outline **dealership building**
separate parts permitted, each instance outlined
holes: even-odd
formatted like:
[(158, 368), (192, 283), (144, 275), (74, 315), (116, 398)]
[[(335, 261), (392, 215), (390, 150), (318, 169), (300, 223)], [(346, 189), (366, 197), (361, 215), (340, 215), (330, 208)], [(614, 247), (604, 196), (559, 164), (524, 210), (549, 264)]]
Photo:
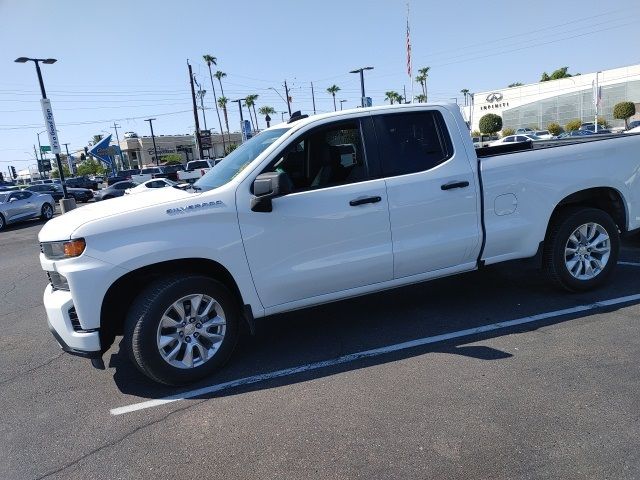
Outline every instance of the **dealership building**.
[(636, 115), (631, 119), (640, 119), (640, 64), (603, 71), (578, 75), (566, 78), (508, 88), (497, 89), (475, 93), (470, 106), (462, 107), (465, 118), (470, 124), (472, 130), (479, 130), (479, 119), (488, 112), (500, 115), (503, 121), (503, 128), (516, 128), (528, 127), (536, 129), (546, 129), (548, 124), (554, 122), (564, 127), (571, 120), (579, 119), (585, 122), (593, 122), (595, 117), (594, 93), (596, 80), (599, 87), (600, 97), (598, 108), (598, 117), (604, 117), (612, 127), (624, 127), (624, 120), (613, 119), (613, 109), (615, 104), (622, 101), (630, 101), (636, 104)]

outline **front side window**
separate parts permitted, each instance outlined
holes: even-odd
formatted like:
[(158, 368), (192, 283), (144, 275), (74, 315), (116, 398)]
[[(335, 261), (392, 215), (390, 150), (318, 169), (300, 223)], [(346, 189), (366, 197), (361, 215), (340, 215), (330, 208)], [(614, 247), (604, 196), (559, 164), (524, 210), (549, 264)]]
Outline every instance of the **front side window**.
[(440, 113), (436, 111), (418, 112), (379, 115), (374, 117), (375, 126), (382, 163), (383, 176), (394, 176), (430, 170), (444, 162), (452, 156), (453, 148)]
[(295, 191), (301, 191), (345, 184), (366, 180), (369, 176), (366, 161), (362, 144), (360, 127), (358, 121), (350, 121), (317, 128), (300, 136), (287, 147), (262, 173), (275, 171), (287, 173), (293, 184)]

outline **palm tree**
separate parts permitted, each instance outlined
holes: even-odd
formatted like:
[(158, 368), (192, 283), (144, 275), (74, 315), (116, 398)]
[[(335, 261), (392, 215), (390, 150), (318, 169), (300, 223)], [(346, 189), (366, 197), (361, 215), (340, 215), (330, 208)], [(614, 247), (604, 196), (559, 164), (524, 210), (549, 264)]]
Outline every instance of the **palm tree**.
[(426, 101), (426, 95), (422, 94), (420, 94), (415, 97), (415, 100), (420, 103), (425, 103)]
[(226, 97), (222, 96), (218, 99), (218, 104), (223, 110), (227, 133), (227, 135), (229, 139), (230, 146), (231, 148), (231, 143), (229, 126), (227, 108), (228, 99)]
[[(419, 76), (420, 77), (422, 77), (420, 82), (422, 86), (423, 90), (423, 94), (427, 97), (428, 97), (427, 88), (427, 84), (426, 86), (428, 74), (430, 67), (424, 67), (418, 70)], [(417, 77), (416, 80), (418, 79)]]
[(223, 151), (226, 151), (226, 144), (220, 115), (217, 97), (215, 88), (212, 74), (211, 65), (217, 65), (217, 58), (213, 56), (207, 54), (202, 56), (207, 65), (209, 70), (212, 89), (214, 97), (214, 103), (221, 133), (223, 145)]
[(265, 116), (265, 121), (267, 125), (267, 128), (270, 127), (270, 122), (267, 118), (271, 115), (275, 114), (276, 112), (274, 108), (270, 106), (262, 106), (258, 111), (261, 115)]
[(223, 72), (219, 70), (215, 72), (214, 77), (217, 78), (220, 84), (221, 92), (221, 94), (224, 98), (224, 92), (221, 80), (222, 78), (226, 77), (226, 73)]
[(327, 87), (327, 92), (331, 94), (333, 97), (334, 111), (337, 111), (336, 102), (336, 93), (341, 90), (338, 86), (334, 84), (328, 88)]
[(393, 102), (397, 102), (400, 103), (402, 98), (397, 92), (393, 91), (388, 91), (386, 92), (385, 93), (385, 101), (389, 101), (391, 105), (395, 103)]
[(467, 99), (467, 97), (469, 93), (469, 89), (467, 89), (465, 88), (460, 91), (463, 95), (464, 96), (465, 106), (469, 105), (468, 104)]
[(419, 75), (415, 77), (415, 81), (419, 83), (422, 90), (422, 94), (424, 95), (424, 91), (425, 89), (424, 84), (426, 81), (426, 76), (424, 75)]
[[(259, 130), (258, 122), (257, 117), (255, 110), (255, 101), (258, 99), (259, 95), (255, 94), (251, 94), (253, 95), (248, 95), (245, 99), (245, 103), (246, 105), (253, 123), (253, 118), (256, 118), (255, 119), (255, 131)], [(253, 117), (251, 115), (251, 110), (253, 107)]]

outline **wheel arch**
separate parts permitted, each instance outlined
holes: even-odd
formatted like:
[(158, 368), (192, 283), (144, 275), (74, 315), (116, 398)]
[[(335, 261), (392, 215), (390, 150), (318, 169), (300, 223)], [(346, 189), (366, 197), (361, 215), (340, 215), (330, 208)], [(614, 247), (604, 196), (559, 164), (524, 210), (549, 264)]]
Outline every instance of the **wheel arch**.
[(566, 196), (557, 204), (552, 213), (548, 222), (546, 238), (550, 230), (550, 227), (559, 212), (566, 208), (571, 207), (581, 206), (597, 208), (606, 212), (611, 216), (622, 233), (627, 232), (628, 220), (628, 213), (624, 197), (620, 191), (612, 187), (595, 187), (578, 191)]
[(137, 295), (151, 282), (165, 275), (188, 274), (200, 274), (217, 280), (227, 287), (237, 300), (239, 309), (244, 315), (249, 330), (253, 331), (253, 318), (250, 312), (244, 306), (243, 299), (239, 287), (230, 272), (221, 264), (213, 260), (204, 258), (181, 258), (147, 265), (127, 273), (119, 278), (109, 287), (102, 301), (100, 316), (100, 339), (103, 353), (112, 345), (116, 335), (122, 335), (124, 330), (124, 324), (127, 312)]

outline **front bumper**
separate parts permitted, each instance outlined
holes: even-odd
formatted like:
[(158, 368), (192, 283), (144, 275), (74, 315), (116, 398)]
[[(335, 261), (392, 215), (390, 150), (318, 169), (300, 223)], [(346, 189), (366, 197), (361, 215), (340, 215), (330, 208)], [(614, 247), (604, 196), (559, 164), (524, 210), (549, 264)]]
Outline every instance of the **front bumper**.
[(70, 291), (53, 290), (52, 286), (48, 285), (45, 290), (43, 299), (47, 317), (48, 327), (58, 342), (61, 348), (66, 352), (87, 358), (98, 358), (102, 356), (99, 334), (99, 330), (75, 330), (72, 324), (70, 311), (74, 306)]

